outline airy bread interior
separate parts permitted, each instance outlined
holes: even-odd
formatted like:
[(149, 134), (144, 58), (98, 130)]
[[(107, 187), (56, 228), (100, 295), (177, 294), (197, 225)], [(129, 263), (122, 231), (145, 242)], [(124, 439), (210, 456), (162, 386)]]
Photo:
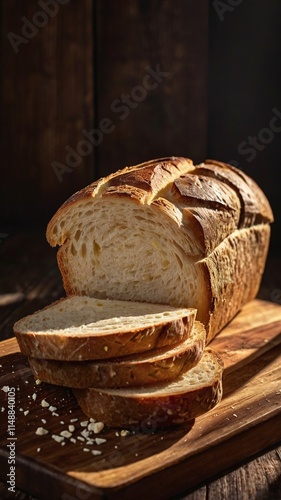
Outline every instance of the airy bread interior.
[(50, 335), (77, 336), (90, 335), (108, 335), (118, 332), (130, 332), (148, 328), (182, 318), (191, 314), (191, 310), (170, 307), (156, 304), (125, 301), (96, 299), (84, 296), (73, 296), (61, 300), (21, 320), (16, 324), (15, 328), (20, 329), (21, 333), (35, 332), (38, 334), (42, 333)]
[[(78, 223), (69, 235), (67, 240), (58, 253), (58, 261), (64, 278), (66, 290), (74, 294), (85, 294), (92, 297), (137, 301), (148, 301), (182, 307), (193, 307), (199, 303), (199, 298), (207, 295), (206, 284), (196, 264), (199, 251), (195, 243), (192, 231), (182, 230), (182, 213), (171, 204), (144, 206), (129, 198), (106, 197), (99, 200), (88, 208), (86, 203), (76, 207)], [(165, 210), (168, 205), (174, 216), (172, 220), (167, 219)]]

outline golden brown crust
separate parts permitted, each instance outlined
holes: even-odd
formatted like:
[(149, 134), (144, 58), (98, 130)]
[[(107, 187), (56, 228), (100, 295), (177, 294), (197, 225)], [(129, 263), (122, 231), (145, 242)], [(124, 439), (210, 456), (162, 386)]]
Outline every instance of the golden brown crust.
[[(94, 335), (82, 333), (79, 335), (70, 335), (58, 333), (49, 333), (35, 332), (22, 330), (21, 324), (26, 318), (15, 323), (14, 330), (21, 352), (28, 357), (42, 358), (67, 361), (99, 359), (105, 359), (128, 355), (151, 350), (156, 348), (170, 345), (174, 345), (188, 338), (192, 329), (194, 323), (196, 311), (192, 310), (188, 316), (184, 316), (180, 319), (165, 322), (148, 328), (132, 327), (131, 331), (125, 332), (120, 332), (104, 335)], [(50, 309), (52, 305), (43, 309)]]
[(103, 361), (80, 361), (76, 362), (70, 361), (66, 362), (35, 358), (29, 358), (29, 363), (35, 377), (45, 382), (58, 385), (75, 388), (102, 387), (113, 388), (131, 386), (138, 386), (171, 380), (177, 377), (181, 372), (191, 368), (197, 364), (201, 358), (205, 347), (206, 332), (204, 326), (196, 321), (190, 339), (179, 344), (175, 347), (161, 348), (137, 355), (127, 356), (117, 359), (111, 359)]
[(103, 194), (108, 194), (129, 195), (142, 202), (148, 198), (153, 199), (154, 195), (166, 187), (167, 183), (171, 182), (177, 177), (187, 172), (194, 170), (193, 162), (189, 159), (180, 157), (169, 157), (152, 160), (132, 167), (126, 167), (105, 177), (98, 180), (75, 193), (63, 203), (54, 215), (47, 226), (46, 237), (51, 246), (62, 245), (68, 236), (68, 232), (58, 233), (57, 223), (66, 212), (79, 203), (85, 203), (93, 198)]
[(273, 214), (269, 203), (264, 193), (252, 179), (240, 170), (231, 165), (213, 160), (206, 160), (206, 162), (195, 167), (195, 172), (213, 177), (223, 181), (233, 188), (236, 192), (241, 202), (241, 215), (239, 223), (239, 227), (249, 227), (252, 225), (264, 222), (273, 222)]
[(209, 316), (206, 322), (206, 316), (202, 318), (199, 310), (197, 319), (207, 324), (207, 343), (229, 322), (244, 305), (255, 297), (258, 291), (262, 277), (268, 250), (270, 235), (270, 227), (267, 223), (257, 226), (236, 231), (225, 240), (207, 257), (198, 263), (205, 275), (207, 280), (210, 284), (211, 292), (211, 299), (209, 312)]
[(159, 383), (159, 391), (152, 394), (141, 395), (137, 394), (133, 391), (129, 393), (125, 390), (110, 390), (93, 388), (85, 389), (74, 389), (73, 392), (82, 410), (87, 416), (103, 422), (108, 426), (115, 427), (131, 428), (137, 426), (151, 425), (154, 430), (161, 428), (184, 423), (193, 419), (208, 411), (221, 401), (222, 393), (222, 377), (223, 365), (218, 355), (212, 350), (212, 355), (216, 359), (217, 367), (216, 372), (210, 383), (206, 383), (196, 387), (188, 386), (183, 387), (181, 391), (165, 391), (165, 385)]
[(137, 386), (151, 384), (158, 382), (164, 382), (176, 378), (181, 372), (191, 368), (197, 364), (202, 357), (205, 345), (206, 333), (204, 326), (197, 321), (194, 326), (191, 338), (182, 342), (175, 347), (167, 347), (155, 349), (138, 355), (126, 356), (119, 358), (100, 361), (57, 361), (38, 358), (29, 358), (29, 363), (35, 377), (50, 384), (61, 385), (74, 388), (101, 387), (115, 387)]

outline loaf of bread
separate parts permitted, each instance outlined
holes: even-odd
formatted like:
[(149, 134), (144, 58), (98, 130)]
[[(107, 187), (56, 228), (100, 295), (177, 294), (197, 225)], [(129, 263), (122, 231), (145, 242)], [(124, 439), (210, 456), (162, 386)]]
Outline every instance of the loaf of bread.
[(104, 299), (126, 300), (166, 304), (177, 307), (198, 309), (197, 319), (206, 325), (208, 342), (229, 322), (245, 303), (253, 299), (257, 294), (265, 265), (273, 216), (268, 200), (255, 182), (238, 169), (220, 162), (208, 161), (195, 167), (190, 159), (172, 157), (148, 162), (121, 170), (97, 181), (78, 192), (65, 202), (53, 217), (47, 228), (47, 239), (52, 246), (59, 245), (58, 262), (67, 294), (82, 295)]
[(14, 326), (14, 331), (22, 353), (27, 356), (66, 361), (102, 359), (124, 356), (165, 346), (171, 346), (183, 341), (189, 337), (195, 320), (196, 311), (192, 309), (176, 308), (164, 305), (147, 303), (113, 300), (104, 300), (82, 296), (72, 296), (60, 300), (16, 322)]
[(206, 349), (199, 363), (195, 367), (185, 371), (173, 381), (144, 387), (113, 389), (90, 388), (86, 389), (74, 389), (73, 392), (81, 408), (87, 416), (103, 422), (109, 426), (130, 428), (136, 426), (142, 430), (148, 427), (154, 431), (158, 428), (182, 423), (191, 420), (208, 411), (221, 401), (222, 393), (222, 375), (223, 367), (220, 359), (216, 353), (210, 349)]
[(114, 388), (130, 386), (142, 386), (172, 380), (179, 376), (182, 372), (195, 366), (200, 360), (204, 352), (206, 337), (206, 332), (204, 326), (196, 321), (191, 331), (189, 338), (173, 346), (164, 347), (129, 356), (124, 356), (118, 359), (112, 359), (97, 361), (60, 361), (29, 357), (29, 363), (35, 378), (51, 384), (59, 385), (74, 388), (80, 388), (99, 387)]

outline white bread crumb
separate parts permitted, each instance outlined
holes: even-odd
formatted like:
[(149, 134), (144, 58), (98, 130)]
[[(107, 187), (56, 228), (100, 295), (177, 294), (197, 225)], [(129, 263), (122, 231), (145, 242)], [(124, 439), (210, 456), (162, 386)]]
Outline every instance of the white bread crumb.
[(54, 412), (57, 410), (57, 407), (53, 406), (49, 406), (48, 410), (49, 408), (49, 411)]
[(38, 427), (35, 433), (35, 434), (43, 436), (41, 435), (45, 435), (48, 434), (49, 431), (48, 430), (43, 428), (44, 427)]
[(65, 431), (61, 431), (60, 434), (62, 436), (66, 438), (70, 438), (72, 436), (72, 432), (67, 431), (69, 430), (63, 430)]
[(57, 442), (61, 443), (64, 439), (64, 437), (62, 436), (57, 435), (53, 434), (52, 436), (52, 440), (53, 439)]
[(96, 434), (102, 431), (104, 427), (104, 424), (101, 422), (94, 422), (89, 424), (88, 429), (89, 431), (93, 431)]
[(95, 441), (97, 445), (99, 445), (104, 443), (108, 440), (101, 438), (95, 438)]

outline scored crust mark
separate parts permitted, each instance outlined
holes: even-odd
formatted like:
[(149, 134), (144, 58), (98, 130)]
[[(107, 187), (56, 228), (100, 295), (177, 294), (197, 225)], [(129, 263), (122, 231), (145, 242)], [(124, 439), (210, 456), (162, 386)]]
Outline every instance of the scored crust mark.
[(196, 172), (200, 174), (206, 175), (212, 178), (216, 178), (226, 183), (235, 190), (240, 200), (241, 206), (241, 214), (238, 228), (247, 227), (264, 222), (273, 222), (273, 216), (271, 208), (268, 201), (263, 192), (254, 181), (240, 170), (230, 165), (212, 160), (206, 160), (205, 163), (196, 166)]
[[(118, 187), (120, 181), (117, 179), (123, 179), (120, 184), (125, 188), (115, 190), (120, 196), (123, 195), (133, 196), (140, 201), (152, 201), (159, 189), (161, 191), (180, 174), (194, 169), (192, 160), (184, 158), (171, 157), (147, 162), (131, 167), (126, 167), (103, 178), (87, 186), (70, 197), (59, 209), (48, 224), (46, 234), (47, 239), (52, 246), (60, 245), (64, 243), (78, 223), (80, 214), (77, 214), (76, 205), (81, 203), (82, 209), (92, 205), (92, 200), (100, 197), (106, 191), (114, 193), (114, 186)], [(126, 177), (128, 184), (126, 188)], [(139, 189), (134, 190), (134, 187)]]

